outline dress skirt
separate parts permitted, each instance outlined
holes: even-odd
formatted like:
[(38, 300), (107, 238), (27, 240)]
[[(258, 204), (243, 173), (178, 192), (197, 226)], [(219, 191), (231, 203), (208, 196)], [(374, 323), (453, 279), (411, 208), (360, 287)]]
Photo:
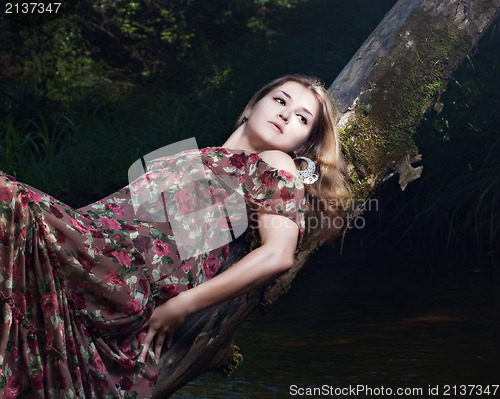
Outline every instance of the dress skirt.
[[(133, 183), (101, 200), (77, 210), (0, 172), (0, 398), (149, 398), (157, 379), (158, 367), (151, 352), (144, 363), (138, 361), (146, 323), (157, 305), (215, 275), (227, 257), (230, 230), (244, 225), (246, 215), (236, 212), (226, 199), (236, 192), (247, 204), (255, 204), (294, 220), (303, 231), (304, 196), (302, 183), (287, 172), (271, 167), (256, 154), (215, 147), (156, 160), (148, 165), (147, 179)], [(172, 202), (159, 201), (167, 211), (163, 219), (152, 212), (143, 212), (154, 207), (151, 198), (168, 191)], [(202, 179), (186, 182), (185, 176), (194, 176), (193, 158), (202, 159)], [(209, 212), (210, 218), (200, 220), (200, 204), (222, 212)], [(149, 199), (141, 198), (141, 185), (147, 184)]]

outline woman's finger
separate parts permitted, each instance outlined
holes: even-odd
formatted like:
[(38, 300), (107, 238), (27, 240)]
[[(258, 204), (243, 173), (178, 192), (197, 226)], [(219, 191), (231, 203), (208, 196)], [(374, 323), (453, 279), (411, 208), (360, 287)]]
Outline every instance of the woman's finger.
[(155, 330), (150, 328), (147, 333), (142, 343), (143, 347), (139, 359), (140, 362), (144, 362), (147, 356), (148, 351), (154, 338), (156, 334)]
[(167, 338), (167, 347), (169, 350), (172, 344), (174, 334), (172, 333), (173, 334), (169, 334)]
[(163, 335), (158, 334), (156, 337), (155, 342), (155, 347), (154, 354), (155, 352), (156, 361), (159, 362), (161, 354), (161, 352), (165, 338), (165, 337), (164, 333)]

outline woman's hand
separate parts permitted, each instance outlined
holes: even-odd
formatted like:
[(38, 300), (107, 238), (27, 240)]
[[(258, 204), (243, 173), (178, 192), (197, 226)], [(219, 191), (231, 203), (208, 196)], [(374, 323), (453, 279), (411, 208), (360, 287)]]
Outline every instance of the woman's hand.
[(144, 362), (146, 358), (149, 349), (154, 341), (154, 350), (156, 361), (159, 361), (163, 345), (166, 339), (167, 347), (171, 346), (174, 333), (183, 323), (189, 314), (186, 298), (187, 291), (181, 293), (155, 308), (149, 320), (145, 326), (148, 330), (142, 342), (143, 346), (140, 356), (139, 361)]
[(140, 355), (140, 361), (144, 361), (153, 341), (155, 358), (159, 361), (164, 340), (170, 348), (175, 330), (183, 323), (187, 316), (206, 308), (246, 293), (261, 286), (281, 273), (287, 271), (293, 264), (299, 230), (297, 225), (286, 217), (262, 210), (259, 214), (259, 230), (262, 245), (249, 253), (227, 270), (196, 286), (175, 296), (156, 308), (146, 326), (148, 330), (143, 341), (143, 348)]

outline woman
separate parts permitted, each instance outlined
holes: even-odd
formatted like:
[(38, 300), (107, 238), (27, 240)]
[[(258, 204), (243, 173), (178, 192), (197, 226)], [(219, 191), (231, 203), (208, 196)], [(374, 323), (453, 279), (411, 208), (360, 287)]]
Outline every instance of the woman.
[[(2, 301), (2, 323), (0, 327), (0, 386), (6, 399), (30, 394), (34, 397), (72, 397), (93, 398), (150, 397), (157, 375), (157, 364), (163, 344), (170, 346), (174, 332), (190, 314), (253, 290), (291, 267), (298, 240), (304, 227), (304, 187), (289, 152), (313, 158), (319, 167), (318, 174), (310, 169), (305, 172), (308, 192), (315, 198), (341, 200), (345, 195), (340, 152), (333, 126), (334, 117), (332, 104), (325, 89), (311, 78), (289, 75), (268, 84), (254, 96), (242, 114), (233, 133), (222, 146), (157, 159), (150, 163), (144, 182), (166, 192), (170, 189), (174, 202), (169, 208), (169, 223), (151, 221), (134, 202), (137, 186), (133, 184), (106, 198), (79, 210), (75, 210), (32, 188), (22, 185), (7, 175), (0, 175), (0, 297)], [(186, 236), (193, 239), (207, 233), (206, 224), (190, 217), (194, 198), (206, 198), (207, 205), (216, 198), (226, 199), (230, 190), (244, 197), (250, 211), (257, 215), (256, 223), (262, 244), (227, 270), (214, 276), (227, 255), (227, 244), (188, 258), (182, 257), (174, 242), (173, 225), (177, 219)], [(228, 215), (219, 218), (222, 233), (226, 233), (231, 222), (241, 220), (241, 216)], [(178, 184), (185, 177), (200, 172), (206, 177), (193, 185)], [(201, 159), (203, 169), (194, 166), (193, 159)]]

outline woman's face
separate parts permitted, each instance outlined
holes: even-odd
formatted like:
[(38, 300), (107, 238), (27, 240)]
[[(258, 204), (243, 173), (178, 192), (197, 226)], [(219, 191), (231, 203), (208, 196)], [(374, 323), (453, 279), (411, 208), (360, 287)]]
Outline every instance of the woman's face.
[(248, 120), (243, 124), (244, 132), (254, 147), (260, 151), (269, 150), (280, 150), (288, 153), (297, 149), (306, 141), (318, 116), (320, 105), (318, 100), (311, 90), (296, 82), (290, 81), (276, 87), (254, 105), (246, 116)]

